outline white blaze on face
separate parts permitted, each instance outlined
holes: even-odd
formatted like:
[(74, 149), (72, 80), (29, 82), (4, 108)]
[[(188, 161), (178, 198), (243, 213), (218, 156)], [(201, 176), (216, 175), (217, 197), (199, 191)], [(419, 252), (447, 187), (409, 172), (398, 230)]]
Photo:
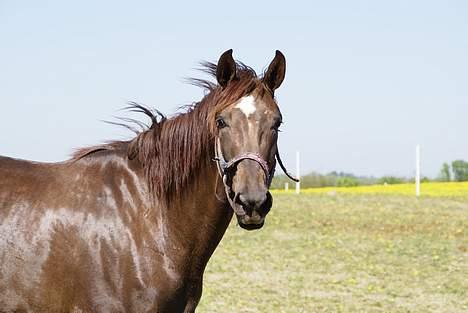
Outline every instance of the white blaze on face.
[(248, 95), (250, 96), (243, 97), (235, 107), (236, 108), (240, 109), (246, 116), (247, 118), (256, 111), (255, 103), (255, 99), (252, 95)]

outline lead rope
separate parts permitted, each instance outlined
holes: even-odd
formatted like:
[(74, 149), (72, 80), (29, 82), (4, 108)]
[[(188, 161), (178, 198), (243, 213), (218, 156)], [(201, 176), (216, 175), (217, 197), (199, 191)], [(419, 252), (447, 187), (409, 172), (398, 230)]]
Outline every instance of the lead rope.
[(299, 182), (299, 178), (294, 177), (290, 174), (288, 172), (283, 164), (281, 159), (280, 156), (278, 148), (275, 155), (278, 162), (281, 168), (287, 177), (294, 181), (295, 182)]

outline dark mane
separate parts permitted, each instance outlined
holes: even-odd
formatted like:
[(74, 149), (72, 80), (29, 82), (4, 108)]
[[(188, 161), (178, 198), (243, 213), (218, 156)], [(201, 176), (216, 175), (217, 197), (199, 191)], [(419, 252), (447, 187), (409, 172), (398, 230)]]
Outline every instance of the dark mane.
[[(95, 152), (106, 150), (116, 150), (126, 148), (128, 158), (138, 160), (144, 167), (150, 189), (156, 198), (165, 202), (172, 200), (173, 196), (181, 192), (193, 176), (211, 164), (214, 152), (214, 144), (213, 139), (216, 133), (215, 120), (217, 114), (231, 104), (256, 90), (262, 96), (266, 90), (266, 88), (256, 74), (254, 70), (238, 61), (237, 65), (237, 77), (224, 89), (209, 80), (195, 78), (189, 79), (190, 83), (205, 89), (206, 94), (202, 100), (187, 108), (183, 111), (168, 119), (158, 111), (154, 112), (146, 107), (135, 103), (130, 103), (129, 110), (147, 115), (151, 120), (151, 125), (145, 129), (138, 132), (135, 138), (129, 141), (115, 141), (99, 146), (90, 147), (79, 150), (73, 154), (72, 160), (78, 160), (88, 157), (92, 157)], [(200, 70), (216, 78), (216, 64), (204, 61)], [(133, 121), (128, 119), (122, 119), (126, 122)], [(135, 130), (126, 124), (127, 128)], [(143, 124), (136, 122), (140, 127)]]

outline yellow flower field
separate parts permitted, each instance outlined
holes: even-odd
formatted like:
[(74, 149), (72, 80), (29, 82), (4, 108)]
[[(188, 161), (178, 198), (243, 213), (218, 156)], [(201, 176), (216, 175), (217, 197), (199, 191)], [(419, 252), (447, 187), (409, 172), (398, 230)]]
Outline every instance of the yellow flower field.
[[(345, 187), (332, 187), (314, 188), (302, 189), (300, 193), (311, 194), (340, 194), (338, 193), (347, 194), (382, 194), (415, 196), (415, 184), (397, 184), (395, 185), (375, 185), (367, 186)], [(421, 183), (421, 197), (468, 197), (468, 182), (430, 182), (430, 183)], [(279, 190), (274, 190), (274, 193), (295, 193), (294, 189), (290, 189), (289, 191)]]

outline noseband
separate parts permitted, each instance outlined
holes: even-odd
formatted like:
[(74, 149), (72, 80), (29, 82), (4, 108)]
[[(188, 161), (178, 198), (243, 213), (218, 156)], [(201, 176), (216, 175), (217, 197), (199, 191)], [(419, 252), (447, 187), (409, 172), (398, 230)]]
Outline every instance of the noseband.
[[(230, 160), (226, 161), (222, 152), (220, 145), (219, 138), (217, 138), (215, 142), (215, 157), (214, 159), (217, 163), (218, 170), (225, 186), (226, 187), (226, 191), (230, 191), (230, 187), (227, 184), (227, 180), (232, 178), (236, 168), (239, 163), (244, 160), (250, 160), (254, 161), (259, 164), (265, 175), (265, 180), (268, 188), (270, 187), (272, 180), (274, 176), (275, 168), (275, 164), (270, 168), (267, 161), (263, 158), (260, 154), (252, 152), (247, 152), (237, 156)], [(283, 164), (278, 151), (277, 149), (275, 157), (286, 176), (297, 183), (299, 180), (288, 173)]]

